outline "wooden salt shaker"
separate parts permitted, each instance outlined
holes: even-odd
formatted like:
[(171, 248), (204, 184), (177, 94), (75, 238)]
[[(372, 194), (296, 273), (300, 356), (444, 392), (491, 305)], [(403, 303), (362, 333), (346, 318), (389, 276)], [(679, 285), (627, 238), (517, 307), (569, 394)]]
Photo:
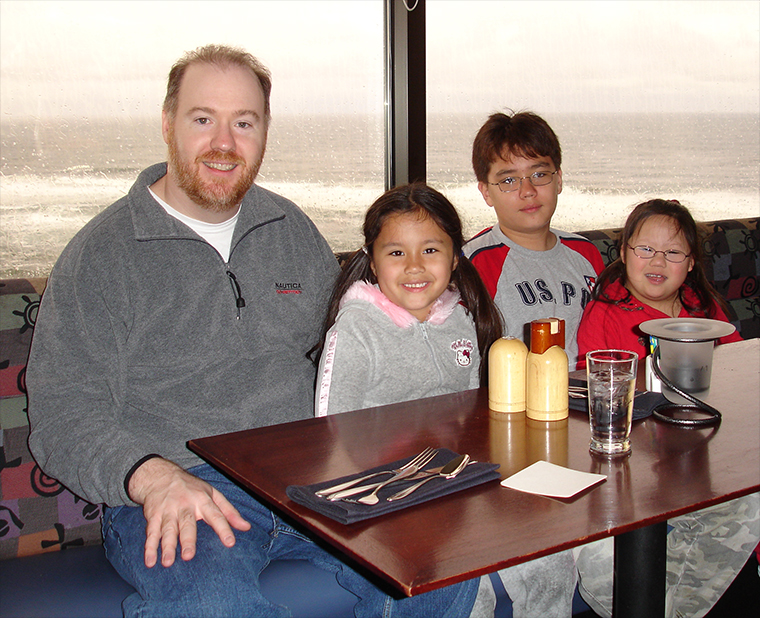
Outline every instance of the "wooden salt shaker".
[(493, 343), (489, 351), (489, 408), (495, 411), (508, 413), (521, 412), (525, 410), (526, 402), (526, 360), (528, 352), (527, 347), (521, 340), (509, 337), (502, 337)]

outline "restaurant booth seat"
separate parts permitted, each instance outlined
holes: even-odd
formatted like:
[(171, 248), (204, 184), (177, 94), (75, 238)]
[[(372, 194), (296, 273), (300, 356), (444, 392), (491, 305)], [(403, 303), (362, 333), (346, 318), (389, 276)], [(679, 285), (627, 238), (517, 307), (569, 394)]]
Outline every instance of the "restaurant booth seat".
[[(0, 279), (0, 617), (121, 617), (121, 602), (133, 589), (114, 572), (103, 551), (100, 529), (102, 507), (78, 498), (40, 470), (26, 446), (29, 431), (26, 407), (25, 368), (40, 299), (47, 279)], [(700, 223), (706, 235), (705, 245), (708, 277), (729, 302), (731, 319), (744, 339), (760, 337), (760, 241), (756, 219)], [(262, 593), (272, 601), (289, 606), (295, 617), (310, 618), (351, 616), (356, 597), (339, 586), (333, 576), (303, 561), (273, 561), (261, 575)], [(596, 230), (580, 232), (598, 247), (607, 263), (618, 256), (615, 240), (620, 230)], [(492, 576), (497, 594), (497, 618), (511, 616), (511, 603), (497, 577)], [(589, 610), (576, 592), (575, 613)]]

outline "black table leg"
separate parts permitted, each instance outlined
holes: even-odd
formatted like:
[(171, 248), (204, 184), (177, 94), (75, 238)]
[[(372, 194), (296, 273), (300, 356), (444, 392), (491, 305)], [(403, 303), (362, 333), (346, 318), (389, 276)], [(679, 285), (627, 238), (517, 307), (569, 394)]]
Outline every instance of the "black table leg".
[(619, 535), (615, 537), (614, 564), (613, 618), (651, 618), (664, 616), (665, 608), (667, 543), (667, 522), (662, 522)]

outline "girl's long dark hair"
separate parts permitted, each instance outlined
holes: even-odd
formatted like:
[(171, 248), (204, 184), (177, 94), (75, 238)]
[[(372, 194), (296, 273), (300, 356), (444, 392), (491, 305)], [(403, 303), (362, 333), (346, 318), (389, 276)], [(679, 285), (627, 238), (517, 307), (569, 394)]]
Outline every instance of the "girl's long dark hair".
[[(724, 311), (728, 310), (727, 303), (707, 279), (704, 268), (703, 242), (697, 225), (690, 212), (676, 200), (653, 199), (636, 206), (627, 219), (618, 242), (620, 257), (606, 267), (599, 277), (592, 294), (593, 299), (613, 304), (627, 302), (631, 297), (630, 291), (624, 298), (613, 299), (605, 291), (612, 282), (619, 281), (622, 286), (626, 286), (627, 278), (626, 268), (622, 257), (632, 237), (636, 235), (645, 221), (654, 216), (664, 216), (671, 219), (677, 231), (682, 233), (689, 248), (689, 253), (694, 261), (693, 269), (688, 273), (683, 285), (679, 289), (679, 300), (689, 314), (712, 317), (713, 309), (716, 304)], [(684, 294), (684, 287), (688, 287), (695, 295), (696, 301), (690, 303)]]
[(468, 313), (472, 316), (476, 329), (481, 360), (480, 374), (481, 383), (485, 384), (487, 357), (490, 345), (502, 335), (501, 316), (474, 266), (462, 253), (464, 242), (461, 221), (455, 208), (444, 195), (422, 182), (416, 182), (391, 189), (378, 198), (367, 211), (363, 227), (364, 247), (352, 253), (343, 266), (332, 293), (320, 343), (310, 354), (316, 362), (320, 356), (326, 335), (336, 320), (341, 300), (353, 283), (360, 281), (376, 284), (377, 280), (370, 266), (373, 244), (378, 237), (386, 220), (391, 216), (412, 213), (424, 217), (429, 217), (452, 239), (454, 255), (458, 257), (458, 265), (452, 273), (450, 285), (456, 288)]

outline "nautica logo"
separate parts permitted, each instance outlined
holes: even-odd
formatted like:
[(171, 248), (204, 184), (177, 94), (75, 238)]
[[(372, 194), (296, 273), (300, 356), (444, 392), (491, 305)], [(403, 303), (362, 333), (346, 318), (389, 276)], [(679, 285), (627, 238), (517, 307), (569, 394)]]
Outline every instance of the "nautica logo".
[(277, 294), (298, 294), (302, 293), (302, 287), (300, 283), (296, 282), (285, 283), (281, 282), (276, 282), (275, 285)]

